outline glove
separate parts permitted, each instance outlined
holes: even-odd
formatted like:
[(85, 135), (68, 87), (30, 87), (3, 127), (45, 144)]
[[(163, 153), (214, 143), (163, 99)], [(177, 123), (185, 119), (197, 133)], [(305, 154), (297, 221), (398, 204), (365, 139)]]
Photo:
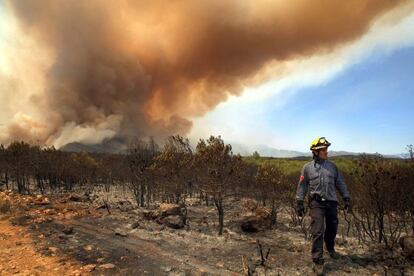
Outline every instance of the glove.
[(297, 203), (297, 207), (296, 212), (297, 210), (297, 214), (299, 217), (303, 217), (305, 213), (305, 211), (304, 202), (302, 200), (298, 200)]
[(348, 212), (346, 213), (351, 213), (352, 209), (352, 205), (350, 199), (351, 198), (344, 198), (344, 209)]

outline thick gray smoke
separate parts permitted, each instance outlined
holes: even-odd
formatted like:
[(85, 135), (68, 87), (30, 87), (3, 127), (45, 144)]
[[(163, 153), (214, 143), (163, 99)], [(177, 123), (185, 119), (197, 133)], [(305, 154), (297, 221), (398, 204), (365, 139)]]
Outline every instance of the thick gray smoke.
[[(50, 52), (52, 63), (45, 73), (45, 90), (43, 94), (31, 97), (30, 103), (36, 107), (41, 115), (42, 131), (37, 131), (37, 138), (43, 143), (62, 145), (70, 141), (100, 142), (103, 138), (137, 136), (150, 136), (160, 137), (177, 133), (186, 134), (191, 127), (190, 117), (204, 114), (226, 99), (229, 94), (239, 94), (246, 85), (273, 77), (265, 74), (263, 69), (270, 64), (326, 52), (360, 37), (379, 15), (407, 1), (383, 0), (315, 0), (267, 1), (263, 0), (239, 1), (224, 0), (194, 1), (141, 1), (123, 0), (115, 1), (93, 0), (84, 1), (72, 0), (12, 0), (7, 4), (19, 23), (23, 34), (31, 37)], [(8, 127), (7, 139), (28, 139), (34, 135), (30, 128), (35, 122), (21, 115), (25, 124), (16, 121)]]

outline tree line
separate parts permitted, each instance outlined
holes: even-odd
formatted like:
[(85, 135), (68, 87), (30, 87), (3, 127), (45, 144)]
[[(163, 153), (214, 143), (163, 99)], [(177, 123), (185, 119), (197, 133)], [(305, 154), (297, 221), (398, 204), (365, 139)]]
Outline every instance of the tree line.
[[(295, 194), (300, 170), (287, 170), (270, 162), (256, 163), (233, 153), (231, 145), (225, 143), (221, 137), (211, 136), (207, 139), (201, 139), (194, 149), (190, 144), (189, 140), (180, 136), (170, 136), (162, 147), (152, 139), (136, 139), (130, 143), (126, 154), (82, 153), (72, 153), (60, 151), (53, 147), (42, 147), (18, 141), (14, 142), (7, 146), (0, 145), (0, 179), (4, 188), (13, 189), (21, 193), (52, 193), (71, 191), (75, 188), (90, 190), (97, 186), (103, 186), (108, 193), (116, 186), (121, 185), (129, 189), (140, 207), (149, 207), (153, 204), (163, 202), (175, 203), (186, 206), (188, 199), (195, 198), (202, 204), (215, 206), (218, 219), (218, 233), (222, 235), (226, 208), (225, 202), (229, 198), (236, 199), (249, 198), (254, 199), (270, 211), (270, 227), (275, 227), (280, 210), (284, 210), (290, 215), (291, 225), (297, 225), (301, 223), (295, 212)], [(361, 242), (379, 242), (392, 249), (402, 233), (414, 232), (414, 162), (399, 160), (390, 160), (377, 155), (371, 156), (363, 155), (351, 161), (351, 165), (342, 170), (354, 203), (354, 211), (350, 214), (344, 214), (347, 225), (347, 234), (357, 236)], [(257, 153), (254, 159), (260, 158)]]

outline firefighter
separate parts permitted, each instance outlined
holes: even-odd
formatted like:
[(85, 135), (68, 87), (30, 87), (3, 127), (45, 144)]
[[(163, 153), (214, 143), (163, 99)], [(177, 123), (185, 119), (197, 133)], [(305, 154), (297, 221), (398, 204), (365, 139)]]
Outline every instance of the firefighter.
[(317, 137), (311, 144), (310, 149), (313, 154), (313, 160), (304, 165), (302, 170), (297, 188), (296, 196), (297, 204), (297, 212), (298, 216), (303, 217), (305, 213), (304, 200), (306, 195), (308, 194), (311, 223), (312, 245), (311, 251), (314, 271), (317, 275), (323, 275), (324, 264), (323, 251), (323, 247), (324, 241), (327, 250), (332, 259), (337, 259), (341, 256), (335, 251), (335, 239), (337, 232), (338, 223), (337, 208), (338, 204), (337, 200), (336, 191), (337, 189), (345, 202), (345, 208), (349, 213), (351, 210), (351, 205), (350, 196), (343, 178), (336, 165), (332, 162), (328, 160), (328, 147), (331, 145), (325, 137)]

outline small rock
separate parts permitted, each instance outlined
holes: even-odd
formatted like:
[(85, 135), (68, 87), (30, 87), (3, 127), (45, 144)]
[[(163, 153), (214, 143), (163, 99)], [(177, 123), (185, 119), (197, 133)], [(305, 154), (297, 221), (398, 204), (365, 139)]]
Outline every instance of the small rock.
[(160, 215), (159, 211), (155, 210), (144, 210), (142, 213), (142, 214), (144, 218), (149, 220), (153, 220), (159, 217)]
[(62, 231), (64, 234), (69, 235), (73, 233), (74, 231), (73, 227), (68, 226), (70, 227), (65, 227)]
[(56, 211), (52, 209), (46, 209), (45, 211), (44, 209), (44, 214), (47, 215), (55, 215), (56, 213)]
[(100, 268), (107, 269), (111, 269), (115, 268), (115, 265), (110, 263), (106, 263), (108, 264), (103, 264), (99, 266)]
[(92, 251), (93, 248), (92, 245), (87, 245), (83, 248), (87, 251)]
[(414, 258), (414, 236), (404, 236), (400, 238), (399, 243), (403, 251), (403, 254), (408, 257), (410, 258)]
[(140, 226), (139, 222), (135, 222), (131, 224), (131, 228), (134, 229), (138, 228)]
[(220, 262), (216, 263), (216, 267), (217, 266), (221, 268), (225, 267), (224, 266), (224, 262), (222, 261), (218, 261)]
[(183, 216), (183, 214), (181, 206), (177, 204), (172, 204), (164, 203), (160, 205), (159, 210), (161, 214), (162, 217), (169, 216), (176, 216), (178, 215)]
[(84, 272), (85, 271), (88, 272), (92, 272), (96, 267), (96, 265), (94, 264), (90, 264), (83, 267)]
[(119, 228), (118, 228), (116, 229), (115, 230), (115, 235), (117, 235), (123, 237), (127, 237), (127, 233), (123, 230)]
[(245, 232), (249, 232), (249, 233), (253, 232), (257, 232), (263, 230), (267, 226), (269, 225), (269, 221), (266, 218), (254, 215), (250, 216), (247, 216), (242, 219), (241, 224), (241, 229)]
[(35, 204), (38, 205), (48, 205), (51, 203), (48, 201), (36, 201)]
[(79, 202), (80, 200), (80, 196), (72, 194), (72, 195), (69, 196), (69, 200), (76, 202)]
[(55, 254), (58, 250), (58, 248), (54, 247), (49, 247), (48, 250)]
[(162, 219), (162, 223), (167, 226), (174, 229), (180, 229), (184, 227), (184, 222), (182, 217), (177, 215), (175, 216), (169, 216)]
[(133, 207), (132, 203), (128, 200), (121, 200), (120, 202), (119, 200), (116, 208), (124, 212), (128, 212), (132, 210), (133, 208)]

